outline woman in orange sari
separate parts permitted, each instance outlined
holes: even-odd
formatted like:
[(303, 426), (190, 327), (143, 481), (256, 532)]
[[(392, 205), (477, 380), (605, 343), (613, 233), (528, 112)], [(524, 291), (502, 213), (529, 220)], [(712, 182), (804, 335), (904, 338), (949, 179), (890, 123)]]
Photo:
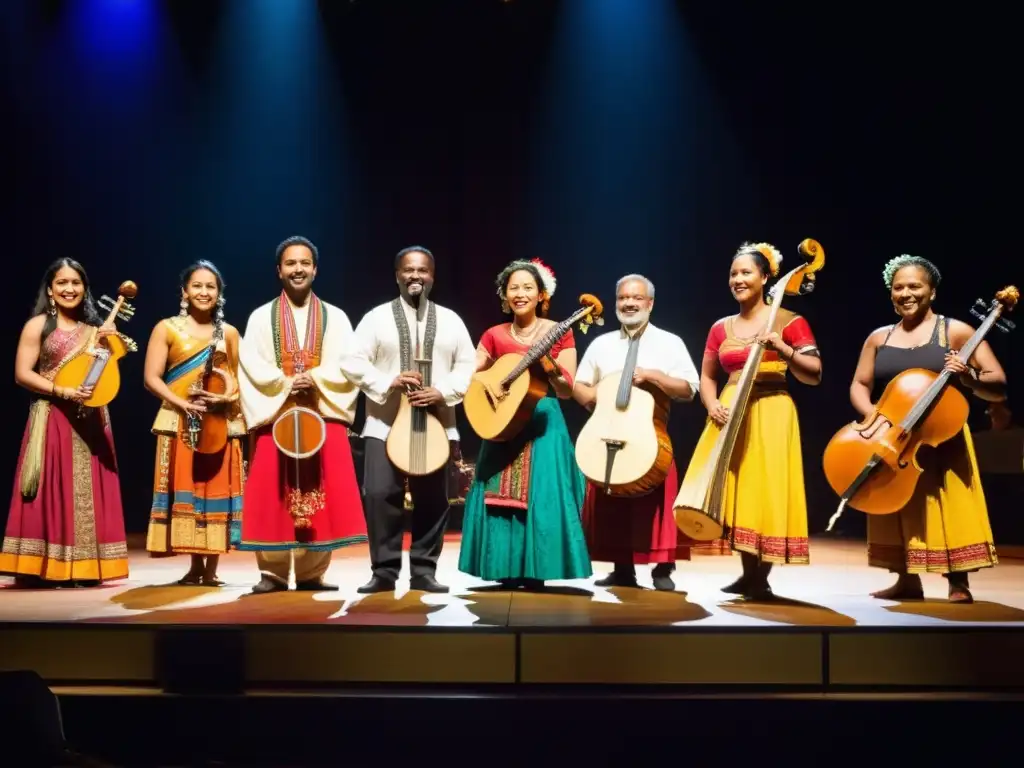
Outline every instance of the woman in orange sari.
[(91, 586), (128, 576), (127, 546), (114, 445), (107, 409), (86, 407), (81, 403), (91, 396), (91, 388), (70, 389), (53, 384), (62, 365), (83, 350), (96, 330), (97, 341), (116, 334), (131, 351), (136, 345), (109, 326), (102, 326), (90, 291), (88, 278), (82, 264), (66, 257), (51, 263), (42, 281), (32, 318), (25, 324), (18, 345), (15, 364), (15, 381), (34, 395), (18, 461), (15, 484), (0, 559), (0, 573), (13, 575), (17, 587)]
[[(179, 316), (163, 320), (153, 329), (146, 355), (145, 382), (148, 389), (163, 400), (152, 429), (157, 438), (153, 501), (146, 547), (155, 556), (190, 554), (192, 566), (178, 584), (187, 585), (221, 586), (217, 573), (219, 557), (239, 542), (242, 505), (243, 465), (241, 442), (246, 430), (238, 406), (238, 330), (223, 322), (224, 282), (220, 272), (210, 261), (197, 261), (182, 272)], [(188, 426), (213, 409), (225, 409), (228, 422), (228, 442), (218, 453), (194, 452)], [(200, 389), (210, 355), (214, 367), (227, 381), (226, 393), (218, 396)]]

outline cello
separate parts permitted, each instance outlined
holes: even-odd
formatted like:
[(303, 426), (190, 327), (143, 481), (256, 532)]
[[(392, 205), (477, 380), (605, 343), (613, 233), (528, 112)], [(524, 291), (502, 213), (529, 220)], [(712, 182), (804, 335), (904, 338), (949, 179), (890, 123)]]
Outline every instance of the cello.
[[(902, 371), (886, 387), (873, 412), (861, 421), (848, 424), (839, 430), (830, 441), (823, 454), (823, 467), (827, 481), (840, 498), (839, 507), (829, 522), (827, 530), (831, 530), (847, 505), (867, 514), (883, 515), (896, 513), (911, 500), (923, 471), (916, 458), (921, 445), (938, 446), (961, 432), (969, 415), (969, 404), (962, 393), (949, 385), (953, 374), (945, 370), (939, 373), (919, 368)], [(989, 306), (980, 299), (975, 303), (988, 310), (987, 316), (972, 308), (972, 313), (983, 322), (956, 356), (966, 364), (993, 326), (1007, 333), (1014, 325), (1000, 316), (1012, 310), (1019, 298), (1018, 288), (1009, 286), (998, 292)]]
[[(54, 377), (54, 385), (74, 390), (83, 387), (92, 387), (92, 395), (81, 404), (85, 407), (97, 408), (108, 405), (118, 394), (120, 386), (120, 373), (117, 362), (128, 353), (137, 351), (137, 345), (132, 340), (116, 335), (107, 336), (101, 343), (97, 342), (98, 328), (92, 330), (88, 342), (74, 355), (63, 364)], [(104, 294), (97, 303), (109, 313), (103, 324), (110, 324), (116, 318), (126, 322), (135, 314), (135, 308), (127, 302), (137, 296), (137, 285), (131, 281), (126, 281), (120, 285), (116, 301)]]
[[(709, 541), (721, 537), (724, 531), (724, 500), (726, 480), (736, 442), (743, 425), (747, 408), (765, 348), (755, 343), (749, 352), (735, 389), (735, 396), (730, 405), (731, 415), (721, 431), (702, 471), (688, 483), (684, 480), (674, 504), (674, 514), (677, 525), (688, 538), (700, 541)], [(815, 273), (824, 266), (825, 253), (818, 241), (808, 238), (799, 244), (798, 251), (806, 262), (788, 273), (769, 291), (770, 313), (765, 327), (773, 330), (782, 302), (782, 295), (798, 295), (813, 292), (815, 284)]]

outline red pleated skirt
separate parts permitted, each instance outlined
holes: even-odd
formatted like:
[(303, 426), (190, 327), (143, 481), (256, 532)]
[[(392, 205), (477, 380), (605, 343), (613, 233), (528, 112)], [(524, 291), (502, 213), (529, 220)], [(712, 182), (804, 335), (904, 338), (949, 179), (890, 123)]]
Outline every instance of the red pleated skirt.
[[(327, 422), (325, 444), (315, 456), (298, 461), (298, 477), (295, 462), (277, 451), (269, 425), (254, 432), (252, 456), (244, 490), (242, 528), (240, 550), (282, 550), (296, 548), (331, 550), (367, 541), (365, 517), (346, 428), (341, 422)], [(300, 510), (297, 514), (293, 492), (300, 491)]]
[(690, 547), (696, 544), (679, 531), (674, 518), (673, 507), (679, 486), (676, 465), (672, 461), (663, 487), (643, 497), (621, 498), (608, 496), (598, 487), (588, 481), (583, 510), (583, 523), (591, 559), (602, 562), (644, 564), (690, 560)]
[(49, 581), (105, 581), (125, 578), (128, 574), (128, 557), (121, 495), (112, 434), (105, 410), (89, 410), (83, 418), (76, 416), (78, 405), (54, 402), (49, 408), (46, 425), (46, 442), (39, 488), (33, 498), (23, 498), (20, 488), (21, 469), (28, 445), (31, 423), (26, 426), (14, 479), (14, 486), (4, 540), (0, 554), (0, 573), (40, 577)]

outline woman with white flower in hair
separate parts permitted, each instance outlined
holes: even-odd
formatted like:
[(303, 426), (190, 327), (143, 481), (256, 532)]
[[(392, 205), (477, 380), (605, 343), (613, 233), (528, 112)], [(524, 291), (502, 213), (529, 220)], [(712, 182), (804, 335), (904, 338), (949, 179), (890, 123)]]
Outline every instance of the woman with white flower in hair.
[[(529, 422), (516, 438), (508, 442), (483, 441), (476, 464), (476, 473), (465, 502), (459, 570), (489, 581), (498, 581), (508, 588), (540, 588), (545, 580), (588, 578), (593, 573), (580, 516), (585, 494), (585, 480), (576, 463), (574, 446), (567, 429), (558, 400), (571, 398), (577, 360), (574, 338), (570, 329), (540, 362), (550, 383), (548, 395), (538, 402)], [(553, 272), (539, 260), (512, 262), (498, 275), (497, 285), (503, 311), (513, 315), (512, 321), (491, 327), (483, 335), (477, 349), (477, 371), (486, 369), (503, 354), (524, 354), (556, 324), (545, 317), (557, 283)]]
[[(773, 564), (809, 564), (808, 529), (800, 434), (796, 408), (787, 390), (787, 371), (804, 384), (815, 386), (821, 381), (822, 366), (814, 337), (806, 319), (780, 307), (773, 327), (766, 326), (771, 308), (764, 301), (766, 284), (779, 274), (782, 255), (770, 243), (744, 243), (732, 258), (729, 286), (740, 312), (715, 322), (709, 333), (702, 361), (699, 395), (710, 416), (688, 466), (687, 478), (702, 471), (722, 429), (732, 415), (730, 409), (738, 379), (754, 344), (766, 347), (727, 472), (723, 504), (724, 535), (728, 550), (740, 552), (743, 575), (722, 590), (751, 599), (768, 599), (773, 595), (767, 579)], [(723, 373), (729, 377), (719, 393), (718, 380)], [(694, 552), (705, 553), (708, 547), (699, 547)]]
[[(921, 451), (917, 457), (924, 471), (911, 502), (896, 514), (868, 516), (868, 564), (885, 568), (898, 575), (895, 584), (872, 595), (880, 599), (907, 600), (924, 598), (920, 573), (940, 573), (948, 579), (948, 595), (951, 602), (972, 602), (967, 573), (995, 565), (997, 558), (970, 432), (965, 424), (961, 434), (930, 451)], [(911, 368), (923, 368), (937, 373), (947, 369), (958, 376), (951, 380), (987, 401), (1005, 400), (1005, 375), (989, 344), (982, 341), (966, 366), (955, 355), (975, 332), (968, 324), (936, 314), (932, 307), (941, 276), (934, 264), (922, 257), (903, 255), (888, 262), (882, 272), (899, 322), (875, 330), (864, 343), (850, 391), (852, 405), (863, 416), (871, 415), (887, 384), (900, 373)]]

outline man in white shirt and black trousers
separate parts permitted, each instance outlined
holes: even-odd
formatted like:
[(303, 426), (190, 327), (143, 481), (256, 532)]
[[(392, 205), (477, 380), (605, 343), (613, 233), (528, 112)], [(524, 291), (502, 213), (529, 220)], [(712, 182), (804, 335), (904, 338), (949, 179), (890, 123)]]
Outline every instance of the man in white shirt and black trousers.
[[(401, 568), (406, 476), (391, 463), (386, 453), (386, 441), (399, 408), (402, 393), (408, 390), (409, 403), (415, 407), (430, 407), (445, 428), (450, 442), (458, 441), (454, 408), (463, 398), (475, 369), (475, 348), (464, 322), (452, 311), (429, 300), (435, 274), (434, 256), (428, 249), (413, 245), (396, 254), (395, 271), (400, 297), (371, 309), (362, 319), (355, 330), (353, 347), (341, 360), (342, 373), (367, 396), (366, 420), (362, 434), (364, 441), (363, 499), (370, 547), (372, 578), (357, 591), (364, 594), (394, 590)], [(408, 478), (413, 505), (410, 556), (410, 589), (447, 593), (448, 587), (439, 583), (435, 575), (449, 513), (446, 467), (427, 476)], [(420, 374), (415, 371), (414, 355), (418, 346), (424, 358), (431, 360), (431, 386), (423, 387)]]

